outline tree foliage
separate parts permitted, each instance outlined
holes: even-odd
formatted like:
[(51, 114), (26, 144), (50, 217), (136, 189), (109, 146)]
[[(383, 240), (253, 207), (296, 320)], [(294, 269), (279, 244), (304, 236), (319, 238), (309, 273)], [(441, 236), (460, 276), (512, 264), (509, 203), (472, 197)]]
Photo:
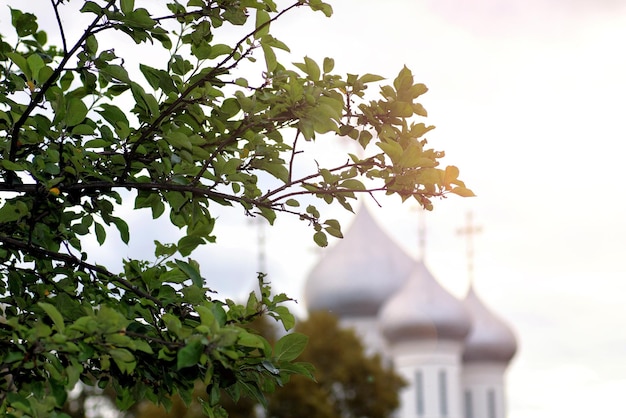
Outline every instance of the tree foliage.
[[(309, 343), (299, 359), (315, 366), (315, 381), (301, 376), (294, 376), (289, 383), (268, 396), (268, 406), (265, 415), (269, 418), (282, 418), (301, 417), (305, 411), (308, 418), (383, 418), (390, 417), (399, 404), (399, 392), (405, 385), (403, 379), (384, 363), (378, 354), (368, 355), (362, 343), (352, 329), (341, 328), (335, 316), (325, 312), (314, 312), (306, 320), (298, 321), (295, 330), (309, 337)], [(169, 413), (155, 405), (143, 404), (138, 409), (137, 418), (201, 418), (199, 404), (195, 401), (188, 409), (178, 397), (174, 402), (174, 407)], [(231, 418), (247, 418), (256, 416), (255, 403), (248, 400), (242, 400), (243, 402), (225, 405)], [(270, 328), (263, 326), (263, 335), (271, 340), (275, 337)], [(195, 395), (199, 398), (206, 397), (202, 385), (197, 385)]]
[[(315, 242), (325, 246), (328, 235), (342, 236), (338, 222), (323, 217), (307, 195), (348, 208), (357, 193), (383, 192), (413, 198), (429, 209), (433, 198), (447, 194), (470, 195), (454, 167), (438, 168), (443, 153), (428, 148), (423, 135), (433, 127), (412, 120), (427, 114), (417, 100), (426, 90), (405, 67), (375, 100), (365, 100), (366, 87), (383, 79), (372, 74), (343, 76), (333, 73), (333, 60), (326, 57), (321, 65), (307, 57), (289, 66), (279, 59), (289, 48), (269, 32), (273, 23), (300, 6), (331, 15), (331, 7), (319, 0), (302, 0), (280, 7), (271, 0), (189, 0), (185, 4), (173, 0), (164, 5), (147, 2), (143, 8), (133, 0), (51, 1), (48, 9), (32, 12), (10, 9), (11, 25), (3, 23), (0, 39), (0, 297), (3, 314), (0, 326), (0, 414), (7, 416), (60, 416), (69, 391), (78, 383), (114, 389), (119, 407), (128, 408), (140, 398), (164, 403), (173, 392), (189, 402), (195, 381), (202, 381), (210, 395), (203, 410), (211, 416), (221, 416), (220, 393), (224, 387), (235, 399), (244, 394), (265, 403), (263, 392), (270, 392), (292, 374), (310, 375), (308, 366), (293, 361), (305, 346), (302, 334), (292, 334), (273, 348), (263, 337), (249, 333), (241, 326), (263, 313), (275, 317), (289, 330), (294, 318), (283, 305), (286, 295), (270, 296), (269, 286), (260, 279), (260, 296), (253, 295), (242, 305), (210, 295), (197, 262), (189, 257), (198, 246), (214, 241), (216, 206), (237, 206), (246, 214), (264, 216), (271, 224), (279, 212), (295, 215), (313, 225)], [(182, 232), (175, 242), (155, 241), (154, 256), (103, 266), (97, 253), (86, 253), (85, 241), (92, 236), (103, 246), (114, 232), (127, 244), (133, 231), (124, 218), (124, 203), (149, 212), (154, 219), (165, 218)], [(363, 157), (347, 155), (344, 163), (300, 173), (302, 141), (313, 142), (321, 133), (351, 138), (366, 149)], [(50, 45), (37, 17), (55, 21), (60, 45)], [(65, 13), (72, 17), (72, 26), (65, 25)]]

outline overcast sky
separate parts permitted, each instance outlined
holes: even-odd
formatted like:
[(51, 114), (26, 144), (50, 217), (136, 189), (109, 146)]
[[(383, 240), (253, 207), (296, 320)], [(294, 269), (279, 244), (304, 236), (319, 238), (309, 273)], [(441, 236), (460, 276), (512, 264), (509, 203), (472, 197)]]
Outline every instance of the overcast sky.
[[(464, 240), (456, 234), (470, 209), (483, 232), (475, 239), (475, 285), (483, 300), (511, 324), (518, 336), (521, 348), (509, 371), (509, 418), (621, 416), (626, 410), (621, 399), (626, 390), (626, 364), (623, 359), (626, 348), (626, 288), (624, 260), (626, 249), (626, 202), (623, 183), (626, 95), (626, 10), (618, 0), (386, 0), (335, 0), (335, 15), (329, 20), (320, 13), (297, 12), (276, 28), (275, 36), (290, 45), (296, 62), (306, 55), (321, 61), (325, 56), (335, 57), (338, 72), (377, 73), (392, 78), (406, 64), (430, 90), (421, 101), (429, 112), (428, 122), (438, 127), (428, 135), (430, 145), (446, 151), (445, 163), (460, 166), (462, 178), (479, 196), (471, 199), (451, 198), (436, 203), (434, 212), (426, 214), (427, 236), (426, 263), (440, 282), (456, 296), (463, 296), (468, 286)], [(217, 227), (218, 243), (196, 254), (212, 287), (232, 297), (245, 293), (253, 286), (257, 266), (256, 228), (236, 210), (221, 212)], [(300, 300), (305, 277), (320, 253), (311, 240), (311, 232), (302, 222), (282, 218), (274, 228), (266, 228), (267, 268), (276, 287)], [(375, 217), (408, 252), (417, 256), (417, 212), (414, 204), (382, 199), (381, 210), (369, 202)], [(146, 214), (129, 213), (126, 220), (143, 228), (129, 248), (117, 246), (104, 252), (111, 261), (120, 256), (140, 256), (159, 228), (144, 225)], [(336, 217), (349, 224), (349, 215), (339, 211)], [(37, 1), (42, 7), (49, 7), (49, 2)]]

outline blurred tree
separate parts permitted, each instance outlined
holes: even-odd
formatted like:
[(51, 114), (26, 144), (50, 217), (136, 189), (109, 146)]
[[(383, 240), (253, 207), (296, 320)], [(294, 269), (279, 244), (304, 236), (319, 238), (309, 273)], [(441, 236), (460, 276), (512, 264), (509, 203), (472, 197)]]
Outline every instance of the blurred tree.
[(305, 410), (307, 418), (378, 418), (390, 417), (399, 404), (399, 392), (406, 382), (384, 363), (379, 355), (367, 356), (360, 340), (352, 330), (341, 328), (333, 315), (323, 312), (313, 312), (307, 320), (297, 324), (296, 330), (310, 337), (309, 343), (299, 359), (314, 364), (316, 381), (294, 376), (288, 385), (279, 389), (272, 395), (268, 404), (268, 418), (294, 418), (301, 417)]
[[(257, 316), (270, 315), (290, 330), (295, 320), (283, 303), (289, 298), (283, 294), (271, 296), (269, 285), (259, 278), (260, 291), (242, 305), (211, 294), (191, 253), (199, 246), (213, 242), (218, 206), (237, 206), (243, 215), (260, 215), (272, 223), (280, 212), (298, 217), (311, 225), (316, 244), (327, 245), (327, 235), (342, 236), (338, 221), (324, 218), (315, 204), (335, 202), (349, 210), (356, 194), (379, 192), (413, 198), (429, 210), (435, 197), (472, 194), (459, 179), (457, 167), (437, 168), (444, 153), (428, 148), (423, 135), (433, 128), (412, 119), (427, 116), (418, 98), (428, 90), (405, 68), (370, 101), (364, 99), (366, 87), (384, 79), (372, 74), (342, 76), (333, 72), (334, 61), (328, 57), (319, 64), (307, 56), (290, 65), (279, 61), (290, 49), (270, 34), (272, 24), (299, 7), (332, 15), (331, 6), (319, 0), (299, 0), (278, 6), (273, 0), (136, 2), (132, 0), (101, 0), (77, 2), (52, 0), (47, 9), (38, 2), (18, 3), (31, 11), (9, 9), (11, 23), (0, 26), (0, 360), (0, 415), (11, 417), (68, 417), (62, 410), (77, 383), (114, 391), (118, 408), (127, 409), (141, 399), (167, 404), (172, 394), (179, 394), (186, 403), (191, 402), (195, 383), (201, 381), (209, 396), (202, 408), (210, 417), (223, 417), (222, 391), (237, 399), (243, 395), (264, 403), (265, 395), (294, 374), (310, 375), (310, 366), (295, 361), (307, 343), (304, 334), (289, 333), (271, 346), (266, 339), (243, 328)], [(114, 234), (127, 244), (137, 227), (127, 223), (129, 209), (147, 211), (153, 219), (165, 218), (181, 232), (175, 237), (164, 233), (154, 243), (154, 254), (103, 264), (104, 251), (86, 251), (90, 239), (107, 248), (117, 244)], [(347, 154), (339, 165), (324, 166), (302, 151), (302, 141), (313, 142), (321, 133), (354, 139), (364, 149), (363, 158)], [(60, 45), (50, 45), (37, 17), (51, 24)]]

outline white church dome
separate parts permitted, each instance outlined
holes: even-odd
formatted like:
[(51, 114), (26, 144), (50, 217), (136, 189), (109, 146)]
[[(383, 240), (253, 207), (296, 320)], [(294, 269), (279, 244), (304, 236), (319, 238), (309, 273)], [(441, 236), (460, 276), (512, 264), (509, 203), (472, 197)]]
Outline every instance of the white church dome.
[(514, 356), (517, 350), (517, 344), (515, 336), (509, 327), (489, 310), (478, 297), (472, 286), (471, 286), (463, 303), (472, 316), (472, 329), (468, 335), (466, 341), (463, 356), (463, 362), (499, 362), (508, 363)]
[(365, 205), (361, 205), (353, 222), (340, 241), (323, 256), (308, 276), (304, 292), (304, 300), (309, 311), (322, 310), (330, 311), (339, 317), (376, 316), (381, 306), (406, 280), (414, 264), (413, 260), (385, 233), (375, 221)]
[(442, 288), (425, 266), (423, 262), (418, 262), (406, 283), (384, 305), (379, 315), (381, 328), (386, 339), (392, 343), (403, 341), (419, 339), (430, 339), (463, 341), (471, 328), (470, 315), (459, 300)]

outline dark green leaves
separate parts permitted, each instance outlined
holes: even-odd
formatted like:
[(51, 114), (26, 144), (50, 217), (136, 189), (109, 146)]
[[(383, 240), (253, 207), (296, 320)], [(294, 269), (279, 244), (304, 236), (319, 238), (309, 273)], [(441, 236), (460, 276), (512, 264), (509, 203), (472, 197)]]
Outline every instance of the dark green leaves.
[(11, 18), (13, 27), (15, 28), (18, 36), (20, 37), (24, 37), (35, 34), (38, 28), (37, 20), (36, 16), (30, 13), (24, 13), (19, 10), (11, 8)]
[(177, 355), (176, 366), (177, 370), (181, 370), (181, 369), (194, 366), (198, 364), (203, 351), (204, 347), (201, 341), (196, 339), (192, 341), (179, 350)]

